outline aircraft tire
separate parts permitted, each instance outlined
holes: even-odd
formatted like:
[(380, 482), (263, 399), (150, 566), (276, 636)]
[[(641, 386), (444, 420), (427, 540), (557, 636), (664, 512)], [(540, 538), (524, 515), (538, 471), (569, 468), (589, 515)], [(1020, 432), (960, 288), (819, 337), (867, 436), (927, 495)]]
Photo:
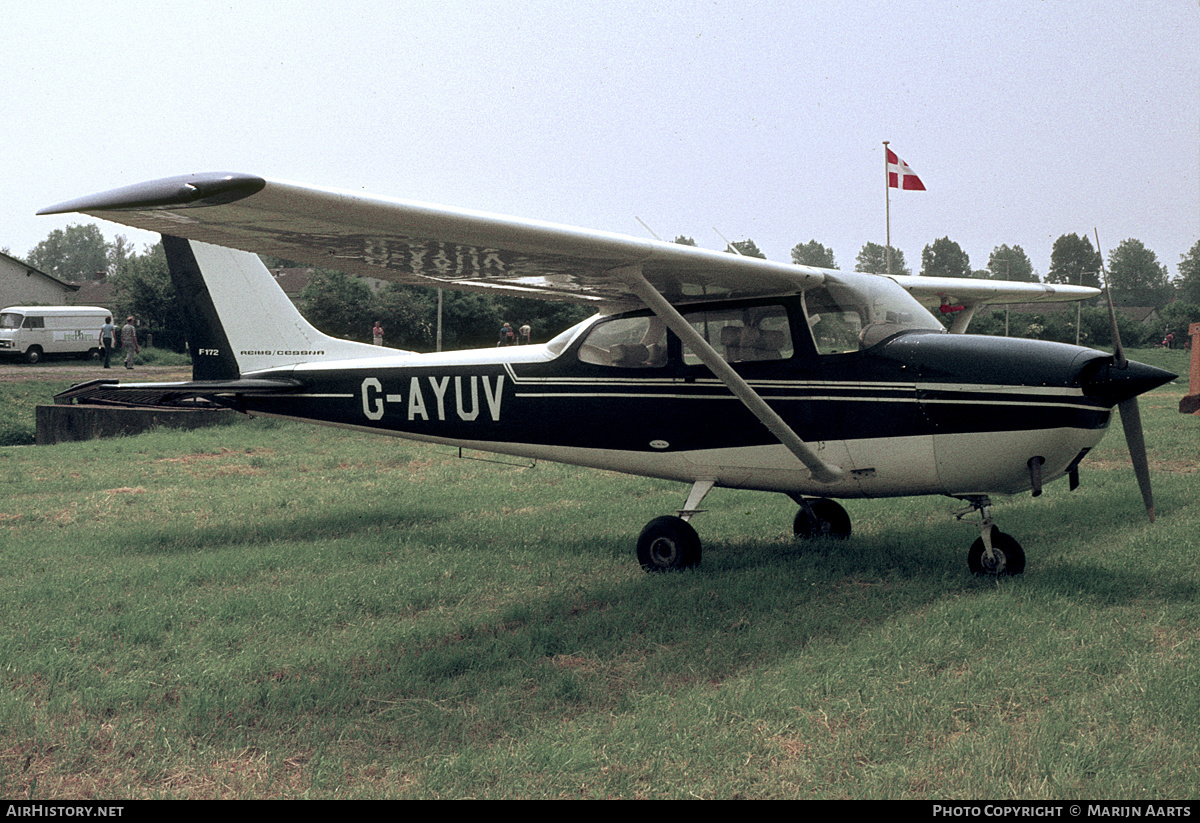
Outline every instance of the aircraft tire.
[(640, 533), (637, 543), (638, 559), (645, 571), (652, 572), (673, 571), (699, 565), (701, 558), (701, 544), (697, 532), (687, 522), (676, 516), (662, 516), (650, 521)]
[(832, 499), (822, 498), (810, 501), (809, 505), (816, 516), (815, 520), (803, 507), (798, 511), (793, 524), (794, 536), (800, 539), (811, 539), (823, 537), (834, 539), (848, 539), (852, 532), (850, 517), (843, 507)]
[(983, 541), (980, 537), (973, 543), (968, 553), (968, 565), (971, 572), (976, 575), (1000, 577), (1020, 574), (1024, 571), (1026, 560), (1024, 550), (1015, 539), (993, 527), (992, 538), (993, 551), (996, 556), (996, 561), (990, 564), (985, 562)]

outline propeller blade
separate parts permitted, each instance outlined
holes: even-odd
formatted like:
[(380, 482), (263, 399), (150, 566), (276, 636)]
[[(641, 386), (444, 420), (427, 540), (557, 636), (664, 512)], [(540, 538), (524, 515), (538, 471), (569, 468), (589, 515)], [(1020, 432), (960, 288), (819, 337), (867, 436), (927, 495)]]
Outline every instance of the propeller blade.
[(1155, 514), (1147, 455), (1139, 408), (1136, 396), (1118, 403), (1118, 409), (1131, 459), (1137, 480), (1150, 521), (1155, 522)]
[[(1138, 403), (1135, 395), (1119, 402), (1117, 406), (1134, 470), (1150, 522), (1155, 522), (1155, 514), (1146, 448)], [(1125, 371), (1130, 368), (1122, 344), (1111, 289), (1101, 254), (1100, 259), (1108, 305), (1113, 337), (1113, 366), (1120, 371)], [(1097, 252), (1101, 252), (1097, 230), (1096, 232)]]

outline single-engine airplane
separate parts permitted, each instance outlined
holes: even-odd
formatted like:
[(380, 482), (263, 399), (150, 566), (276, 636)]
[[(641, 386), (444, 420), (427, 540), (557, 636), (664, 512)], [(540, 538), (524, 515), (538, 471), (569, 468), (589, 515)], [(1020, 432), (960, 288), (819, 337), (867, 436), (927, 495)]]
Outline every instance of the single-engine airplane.
[[(161, 233), (175, 287), (186, 305), (193, 381), (170, 383), (92, 381), (60, 394), (59, 402), (181, 402), (204, 398), (244, 413), (301, 420), (504, 454), (615, 470), (691, 483), (682, 510), (650, 521), (637, 540), (638, 561), (651, 572), (699, 564), (702, 544), (690, 521), (714, 486), (781, 492), (796, 500), (795, 535), (849, 537), (850, 517), (834, 499), (936, 494), (962, 499), (980, 519), (980, 536), (967, 552), (970, 571), (992, 575), (1018, 574), (1026, 566), (1023, 548), (993, 524), (990, 495), (1033, 491), (1064, 475), (1076, 486), (1080, 462), (1104, 435), (1114, 406), (1119, 407), (1147, 511), (1154, 515), (1135, 396), (1175, 378), (1168, 372), (1100, 351), (1063, 344), (962, 334), (977, 307), (991, 303), (1081, 300), (1099, 295), (1097, 289), (1043, 284), (849, 273), (768, 261), (597, 231), (273, 181), (242, 174), (209, 173), (151, 181), (59, 204), (41, 214), (78, 212)], [(406, 283), (580, 302), (595, 306), (598, 314), (540, 345), (422, 354), (332, 338), (303, 320), (255, 253)], [(950, 334), (929, 309), (953, 315)]]

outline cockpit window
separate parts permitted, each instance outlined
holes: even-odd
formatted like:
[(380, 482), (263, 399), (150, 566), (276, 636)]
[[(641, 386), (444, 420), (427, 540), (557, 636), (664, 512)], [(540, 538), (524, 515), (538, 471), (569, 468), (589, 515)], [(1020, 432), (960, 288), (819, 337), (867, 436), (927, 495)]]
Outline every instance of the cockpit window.
[(944, 331), (944, 327), (919, 303), (902, 288), (891, 280), (883, 277), (868, 276), (845, 282), (829, 277), (822, 286), (804, 292), (804, 308), (818, 352), (822, 354), (833, 354), (857, 351), (871, 347), (900, 332), (914, 330)]
[(666, 327), (659, 318), (652, 316), (637, 316), (633, 317), (621, 317), (600, 324), (591, 330), (579, 350), (579, 359), (586, 363), (618, 367), (637, 368), (654, 368), (664, 366), (667, 361), (667, 342)]
[[(793, 349), (787, 310), (781, 305), (767, 305), (748, 308), (731, 308), (686, 312), (685, 317), (692, 326), (729, 363), (784, 359), (792, 357)], [(685, 346), (683, 358), (686, 365), (697, 365), (701, 363), (700, 358)]]

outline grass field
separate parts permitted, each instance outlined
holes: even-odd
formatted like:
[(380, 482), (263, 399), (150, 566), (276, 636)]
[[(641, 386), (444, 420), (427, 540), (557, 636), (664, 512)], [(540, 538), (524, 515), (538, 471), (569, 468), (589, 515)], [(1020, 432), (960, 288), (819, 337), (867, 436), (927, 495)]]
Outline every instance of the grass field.
[[(645, 521), (683, 505), (683, 485), (547, 464), (526, 468), (462, 460), (450, 449), (264, 420), (202, 431), (0, 451), (0, 796), (11, 798), (665, 798), (1180, 799), (1200, 796), (1200, 566), (1194, 561), (1200, 533), (1200, 418), (1176, 413), (1186, 378), (1142, 398), (1159, 514), (1152, 526), (1144, 516), (1118, 425), (1085, 463), (1078, 492), (1056, 482), (1037, 501), (1025, 496), (998, 502), (996, 521), (1025, 545), (1029, 567), (1021, 577), (997, 580), (969, 576), (964, 555), (979, 529), (948, 514), (960, 504), (943, 497), (848, 503), (856, 534), (849, 542), (797, 545), (790, 537), (794, 505), (782, 495), (716, 490), (694, 522), (704, 541), (704, 565), (682, 574), (646, 575), (635, 559), (632, 544)], [(1187, 374), (1182, 352), (1140, 351), (1132, 356)], [(63, 386), (22, 388), (34, 400)]]

